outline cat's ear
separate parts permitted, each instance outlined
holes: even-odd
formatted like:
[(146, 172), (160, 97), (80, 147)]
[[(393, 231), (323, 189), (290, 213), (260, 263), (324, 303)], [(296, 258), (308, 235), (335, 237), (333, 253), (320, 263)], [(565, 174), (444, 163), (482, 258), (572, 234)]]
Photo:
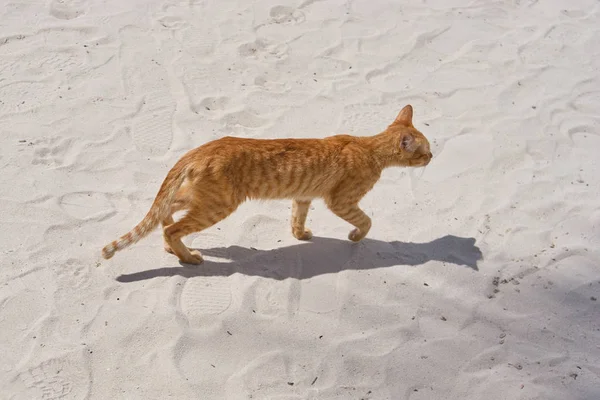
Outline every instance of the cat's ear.
[(411, 104), (407, 105), (400, 111), (395, 120), (394, 123), (403, 125), (408, 126), (412, 126), (413, 110)]
[(416, 140), (412, 134), (408, 133), (407, 133), (402, 137), (401, 142), (401, 149), (407, 151), (412, 152), (417, 149), (416, 148)]

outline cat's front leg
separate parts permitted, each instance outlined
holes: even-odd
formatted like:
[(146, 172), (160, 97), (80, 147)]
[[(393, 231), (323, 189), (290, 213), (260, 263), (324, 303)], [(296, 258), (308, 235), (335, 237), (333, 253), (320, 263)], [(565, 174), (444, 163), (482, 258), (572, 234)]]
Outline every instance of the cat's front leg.
[(328, 201), (327, 204), (331, 211), (339, 217), (345, 220), (357, 228), (350, 232), (348, 236), (349, 240), (356, 242), (362, 240), (368, 233), (371, 227), (371, 220), (359, 207), (357, 203), (350, 204), (332, 201)]
[(302, 200), (294, 199), (292, 209), (292, 221), (291, 219), (292, 232), (295, 237), (300, 240), (309, 240), (312, 238), (312, 234), (311, 230), (305, 227), (305, 223), (307, 216), (308, 211), (312, 200)]

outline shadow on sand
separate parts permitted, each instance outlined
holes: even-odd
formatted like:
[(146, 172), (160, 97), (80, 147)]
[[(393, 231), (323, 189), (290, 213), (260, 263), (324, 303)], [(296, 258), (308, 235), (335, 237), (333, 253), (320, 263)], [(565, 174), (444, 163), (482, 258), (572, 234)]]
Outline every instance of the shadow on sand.
[(335, 273), (345, 270), (363, 270), (405, 265), (415, 266), (435, 261), (464, 266), (477, 270), (477, 261), (482, 259), (482, 253), (475, 243), (475, 238), (464, 238), (448, 235), (427, 243), (386, 242), (367, 238), (358, 243), (338, 239), (315, 237), (310, 241), (271, 250), (259, 250), (237, 246), (205, 249), (200, 249), (204, 257), (225, 259), (221, 262), (207, 260), (200, 266), (167, 267), (147, 270), (118, 276), (117, 281), (126, 283), (161, 277), (179, 276), (190, 278), (197, 276), (227, 276), (237, 273), (253, 276), (259, 276), (279, 280), (288, 278), (307, 279), (318, 275)]

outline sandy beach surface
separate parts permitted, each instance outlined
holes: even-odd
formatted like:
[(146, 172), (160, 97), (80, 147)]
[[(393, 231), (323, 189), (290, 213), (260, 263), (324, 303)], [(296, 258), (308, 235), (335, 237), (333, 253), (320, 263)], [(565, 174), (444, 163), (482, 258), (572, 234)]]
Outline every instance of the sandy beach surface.
[[(0, 400), (108, 399), (325, 399), (598, 400), (600, 395), (600, 5), (597, 0), (419, 0), (178, 1), (172, 0), (0, 0)], [(247, 202), (224, 222), (186, 240), (205, 254), (205, 265), (187, 268), (163, 250), (160, 230), (108, 261), (101, 258), (100, 248), (129, 230), (145, 215), (167, 171), (186, 150), (227, 135), (256, 138), (321, 137), (339, 133), (369, 135), (381, 132), (407, 103), (415, 108), (414, 124), (430, 139), (434, 158), (426, 169), (389, 169), (361, 204), (374, 223), (368, 238), (355, 245), (346, 239), (350, 226), (315, 201), (307, 221), (315, 236), (311, 242), (298, 242), (290, 233), (291, 201)]]

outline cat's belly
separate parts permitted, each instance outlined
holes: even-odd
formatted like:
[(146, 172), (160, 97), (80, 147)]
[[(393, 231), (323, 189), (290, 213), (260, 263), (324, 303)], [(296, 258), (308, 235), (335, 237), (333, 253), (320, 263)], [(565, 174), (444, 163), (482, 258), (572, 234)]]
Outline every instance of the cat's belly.
[(248, 193), (247, 199), (254, 200), (276, 200), (295, 199), (301, 201), (310, 201), (316, 198), (322, 197), (322, 194), (310, 193), (301, 193), (303, 194), (280, 192), (272, 192), (268, 193), (266, 192), (258, 191)]

